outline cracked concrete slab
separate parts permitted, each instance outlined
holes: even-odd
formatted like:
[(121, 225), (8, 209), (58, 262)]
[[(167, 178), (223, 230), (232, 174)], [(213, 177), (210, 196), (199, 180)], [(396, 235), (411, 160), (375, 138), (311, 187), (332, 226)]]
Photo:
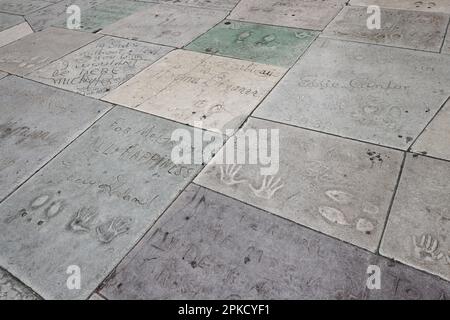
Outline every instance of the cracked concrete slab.
[(0, 147), (3, 151), (0, 156), (0, 201), (24, 182), (76, 138), (112, 106), (104, 102), (93, 100), (17, 77), (11, 76), (0, 81), (0, 95), (2, 99), (2, 105), (0, 125)]
[(449, 183), (450, 171), (450, 162), (409, 154), (407, 158), (398, 190), (388, 221), (380, 250), (381, 254), (441, 277), (450, 281), (450, 240), (448, 236), (450, 229), (450, 201), (449, 197), (450, 189)]
[(450, 57), (438, 54), (335, 40), (324, 38), (318, 38), (300, 60), (288, 73), (279, 84), (255, 111), (254, 115), (258, 117), (365, 141), (406, 150), (421, 132), (450, 95)]
[[(109, 299), (422, 299), (446, 299), (450, 293), (450, 284), (437, 278), (388, 260), (294, 224), (250, 206), (191, 184), (118, 267), (113, 275), (106, 282), (101, 292)], [(380, 290), (367, 290), (367, 270), (370, 265), (380, 267), (382, 285)]]
[[(193, 130), (188, 127), (117, 106), (91, 127), (80, 137), (0, 205), (0, 241), (2, 248), (0, 255), (0, 266), (6, 268), (45, 299), (86, 299), (142, 236), (154, 222), (201, 169), (201, 165), (177, 165), (172, 162), (170, 156), (174, 144), (171, 140), (171, 134), (176, 129)], [(72, 273), (78, 269), (81, 277), (80, 290), (70, 290), (67, 284), (68, 270)]]
[(100, 98), (144, 69), (173, 49), (172, 48), (145, 43), (106, 36), (68, 55), (29, 75), (28, 77), (37, 81), (95, 98)]

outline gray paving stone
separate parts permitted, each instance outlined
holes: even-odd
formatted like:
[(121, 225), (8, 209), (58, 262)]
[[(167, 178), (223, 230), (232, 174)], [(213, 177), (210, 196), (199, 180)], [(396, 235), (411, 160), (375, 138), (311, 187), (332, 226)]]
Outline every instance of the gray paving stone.
[(255, 116), (362, 140), (406, 150), (420, 133), (450, 95), (450, 58), (445, 55), (365, 44), (319, 38), (315, 42), (254, 113)]
[(19, 24), (18, 24), (0, 32), (0, 47), (4, 46), (15, 41), (20, 39), (26, 36), (33, 33), (33, 31), (27, 22), (23, 22)]
[(143, 111), (197, 127), (199, 121), (204, 129), (234, 129), (238, 128), (258, 104), (276, 84), (287, 70), (283, 68), (234, 59), (215, 56), (184, 50), (175, 50), (106, 96), (104, 100)]
[(107, 0), (63, 0), (46, 7), (26, 16), (26, 19), (30, 24), (35, 31), (40, 31), (49, 27), (56, 24), (60, 26), (67, 26), (67, 19), (70, 15), (67, 14), (67, 8), (72, 5), (76, 5), (80, 7), (81, 11), (81, 20), (84, 20), (86, 11), (90, 8), (94, 6), (102, 3)]
[(447, 0), (425, 0), (421, 1), (407, 0), (350, 0), (350, 4), (353, 5), (367, 6), (372, 5), (377, 5), (381, 7), (388, 8), (397, 9), (412, 10), (432, 12), (443, 12), (450, 13), (450, 2)]
[(266, 0), (262, 1), (258, 0), (241, 0), (234, 10), (231, 12), (230, 19), (268, 24), (317, 30), (323, 30), (330, 21), (335, 17), (348, 0)]
[(100, 98), (126, 81), (164, 55), (170, 51), (170, 48), (146, 43), (111, 37), (107, 36), (100, 39), (68, 55), (29, 75), (29, 78), (54, 86), (96, 98)]
[[(0, 265), (9, 270), (44, 298), (73, 299), (86, 299), (117, 264), (144, 234), (159, 216), (201, 169), (201, 165), (175, 165), (170, 159), (174, 143), (170, 140), (172, 132), (179, 128), (191, 130), (191, 128), (125, 108), (116, 107), (100, 120), (0, 205), (0, 242), (2, 249), (0, 253)], [(67, 284), (68, 276), (67, 271), (70, 266), (78, 266), (81, 273), (81, 290), (68, 290)]]
[(18, 25), (24, 22), (25, 21), (23, 17), (15, 15), (8, 14), (2, 13), (0, 11), (0, 32), (1, 32), (14, 26)]
[(215, 9), (226, 10), (230, 11), (235, 7), (239, 0), (142, 0), (149, 2), (154, 2), (166, 4), (171, 4), (191, 6), (195, 7)]
[(50, 28), (40, 32), (31, 34), (15, 42), (0, 48), (0, 70), (8, 72), (12, 74), (23, 76), (46, 65), (79, 48), (99, 38), (101, 36), (80, 32), (56, 28)]
[(0, 95), (2, 99), (2, 113), (0, 123), (0, 147), (2, 151), (0, 157), (0, 201), (26, 180), (87, 128), (106, 111), (111, 107), (109, 104), (87, 98), (16, 77), (10, 76), (0, 81)]
[(226, 17), (227, 12), (223, 11), (171, 5), (153, 4), (148, 10), (140, 11), (109, 26), (103, 29), (101, 33), (135, 40), (146, 41), (174, 47), (182, 47), (207, 31)]
[(440, 52), (442, 44), (450, 17), (449, 14), (425, 12), (384, 9), (381, 10), (381, 28), (370, 30), (367, 26), (367, 20), (369, 16), (365, 7), (345, 7), (339, 14), (327, 27), (323, 33), (324, 36), (338, 39), (386, 45), (390, 46), (414, 49), (435, 52)]
[(447, 138), (450, 137), (450, 102), (447, 103), (432, 122), (428, 126), (411, 148), (413, 152), (424, 153), (431, 156), (443, 159), (450, 160), (450, 139)]
[(0, 268), (0, 300), (38, 300), (39, 298), (35, 293), (15, 278), (5, 270)]
[[(314, 229), (372, 251), (376, 250), (380, 240), (389, 206), (400, 170), (402, 159), (401, 152), (335, 137), (289, 126), (251, 118), (243, 129), (255, 129), (259, 132), (263, 129), (279, 129), (279, 172), (269, 176), (264, 176), (261, 170), (263, 164), (232, 165), (229, 160), (223, 161), (223, 148), (211, 161), (195, 180), (196, 183)], [(234, 141), (230, 139), (225, 146), (238, 153)], [(250, 156), (250, 149), (246, 147), (245, 152)], [(270, 152), (277, 152), (276, 148)]]
[(51, 1), (35, 0), (0, 0), (0, 12), (10, 13), (13, 14), (24, 15), (35, 11), (47, 6), (51, 5), (52, 3)]
[[(320, 234), (211, 191), (192, 185), (181, 195), (138, 245), (123, 261), (101, 291), (109, 299), (448, 299), (450, 295), (450, 283), (396, 263)], [(367, 270), (370, 265), (379, 266), (381, 271), (381, 290), (367, 290)]]
[(448, 236), (450, 232), (450, 187), (449, 183), (450, 177), (450, 162), (432, 159), (427, 157), (413, 155), (409, 154), (406, 161), (398, 191), (391, 211), (380, 251), (384, 255), (426, 271), (440, 276), (445, 279), (450, 280), (450, 240)]

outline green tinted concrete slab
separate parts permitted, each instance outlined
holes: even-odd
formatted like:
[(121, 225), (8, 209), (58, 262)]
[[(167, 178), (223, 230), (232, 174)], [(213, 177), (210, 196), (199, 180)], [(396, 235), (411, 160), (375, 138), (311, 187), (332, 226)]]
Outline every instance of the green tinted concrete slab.
[(317, 32), (299, 29), (264, 25), (233, 21), (225, 21), (215, 27), (186, 47), (186, 49), (206, 53), (244, 59), (262, 63), (288, 67), (292, 65), (297, 60), (316, 37)]

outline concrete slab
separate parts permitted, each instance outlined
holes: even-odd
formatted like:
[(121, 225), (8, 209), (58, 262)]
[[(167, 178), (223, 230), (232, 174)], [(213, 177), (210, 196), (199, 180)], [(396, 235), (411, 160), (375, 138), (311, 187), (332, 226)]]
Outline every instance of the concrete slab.
[(46, 65), (79, 48), (99, 38), (98, 35), (56, 28), (50, 28), (40, 32), (31, 34), (19, 40), (0, 48), (0, 70), (8, 72), (12, 74), (23, 76)]
[(450, 160), (450, 141), (446, 138), (450, 136), (450, 102), (447, 103), (432, 122), (428, 126), (411, 148), (414, 152), (426, 154), (435, 157), (443, 159)]
[(0, 79), (1, 79), (7, 76), (8, 74), (4, 72), (1, 72), (0, 70)]
[[(170, 159), (174, 142), (170, 141), (172, 132), (179, 128), (191, 130), (191, 128), (125, 108), (116, 107), (100, 120), (0, 205), (0, 241), (2, 248), (0, 255), (0, 265), (9, 270), (45, 299), (86, 299), (144, 234), (159, 216), (202, 168), (198, 165), (175, 165)], [(80, 289), (69, 290), (67, 282), (79, 269), (81, 277)]]
[(143, 1), (160, 3), (165, 4), (170, 4), (183, 5), (195, 7), (214, 9), (225, 10), (229, 11), (233, 9), (240, 0), (143, 0)]
[[(96, 32), (111, 24), (140, 10), (144, 10), (152, 5), (142, 2), (119, 0), (110, 0), (108, 1), (102, 1), (98, 4), (87, 9), (82, 12), (80, 30), (90, 32)], [(66, 19), (54, 24), (57, 26), (66, 27), (67, 25)]]
[(103, 298), (103, 297), (96, 293), (94, 293), (94, 295), (93, 293), (89, 299), (90, 300), (107, 300)]
[(317, 130), (406, 150), (421, 132), (450, 95), (450, 57), (431, 53), (319, 38), (315, 42), (254, 113), (255, 116)]
[(0, 158), (0, 201), (13, 191), (63, 149), (109, 109), (111, 105), (103, 102), (97, 101), (13, 76), (0, 80), (0, 91), (2, 99), (2, 114), (0, 124), (0, 147), (2, 151)]
[(0, 268), (0, 300), (38, 300), (39, 298), (34, 292), (19, 281), (6, 271)]
[(243, 59), (261, 63), (276, 65), (286, 67), (292, 66), (316, 37), (318, 33), (313, 31), (291, 28), (272, 26), (234, 21), (227, 20), (221, 23), (197, 39), (186, 47), (185, 49), (206, 53)]
[(0, 0), (0, 12), (15, 14), (20, 15), (25, 15), (32, 12), (36, 11), (44, 7), (51, 5), (52, 3), (51, 1), (35, 0)]
[[(450, 292), (450, 284), (437, 278), (396, 263), (307, 229), (237, 201), (196, 186), (189, 186), (136, 247), (123, 261), (101, 291), (109, 299), (422, 299), (448, 299)], [(366, 286), (368, 276), (366, 272), (370, 265), (381, 267), (381, 290), (369, 290)]]
[(447, 31), (447, 35), (442, 48), (442, 53), (446, 54), (450, 54), (450, 24)]
[(450, 4), (448, 0), (434, 0), (430, 1), (426, 0), (422, 1), (402, 0), (350, 0), (350, 5), (357, 5), (364, 6), (375, 5), (386, 8), (421, 11), (432, 12), (450, 13)]
[(111, 25), (103, 29), (101, 33), (130, 39), (150, 42), (175, 47), (182, 47), (190, 42), (211, 28), (226, 17), (229, 12), (216, 10), (170, 5), (154, 4), (147, 10), (138, 12)]
[(24, 22), (25, 21), (23, 17), (15, 15), (2, 13), (0, 11), (0, 32), (1, 32), (8, 29), (12, 27), (20, 24)]
[[(314, 229), (372, 251), (377, 249), (381, 236), (403, 157), (401, 152), (391, 150), (288, 126), (251, 118), (244, 126), (242, 130), (270, 130), (275, 129), (279, 131), (279, 172), (269, 176), (263, 176), (260, 169), (265, 166), (256, 164), (232, 165), (229, 160), (220, 162), (224, 157), (222, 148), (195, 180), (196, 183)], [(234, 140), (230, 139), (225, 146), (239, 154)], [(236, 183), (229, 181), (230, 172), (234, 172)], [(245, 152), (250, 155), (251, 149), (246, 147)], [(277, 152), (276, 148), (270, 152)]]
[(15, 41), (20, 39), (28, 35), (33, 33), (33, 31), (27, 22), (23, 22), (10, 28), (0, 32), (0, 47), (4, 46)]
[(182, 50), (176, 50), (142, 72), (106, 96), (104, 100), (118, 104), (194, 126), (200, 121), (205, 129), (236, 129), (275, 85), (287, 69), (277, 67)]
[(339, 14), (327, 27), (323, 33), (323, 36), (338, 39), (369, 43), (435, 52), (440, 52), (450, 17), (448, 14), (427, 12), (410, 11), (387, 9), (381, 9), (381, 22), (380, 29), (374, 29), (370, 30), (367, 26), (367, 22), (369, 15), (366, 7), (345, 7)]
[(172, 49), (167, 47), (110, 37), (104, 37), (29, 75), (29, 78), (54, 86), (96, 98), (100, 98), (126, 81), (164, 55)]
[(409, 154), (406, 161), (398, 191), (391, 211), (380, 251), (382, 254), (420, 269), (440, 276), (445, 279), (450, 280), (450, 240), (448, 236), (450, 232), (450, 186), (448, 182), (450, 175), (450, 162)]
[(301, 28), (316, 30), (323, 30), (330, 21), (335, 17), (348, 0), (324, 0), (320, 1), (312, 0), (267, 0), (263, 1), (257, 0), (241, 0), (231, 14), (229, 18), (233, 20), (238, 20), (290, 27)]
[(35, 31), (40, 31), (45, 29), (53, 25), (57, 24), (60, 26), (67, 26), (67, 18), (71, 16), (67, 12), (67, 8), (72, 5), (76, 5), (80, 7), (81, 13), (81, 18), (83, 22), (84, 20), (86, 11), (90, 8), (101, 3), (105, 2), (105, 0), (63, 0), (44, 8), (30, 14), (25, 17)]

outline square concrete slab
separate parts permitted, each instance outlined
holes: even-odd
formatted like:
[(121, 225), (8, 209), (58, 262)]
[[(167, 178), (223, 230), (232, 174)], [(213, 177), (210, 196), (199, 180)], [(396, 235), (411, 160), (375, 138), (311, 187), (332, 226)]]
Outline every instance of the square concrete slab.
[(0, 122), (0, 147), (2, 151), (0, 157), (0, 201), (31, 176), (78, 136), (112, 106), (103, 102), (97, 101), (13, 76), (0, 80), (0, 95), (2, 99), (2, 114)]
[(437, 160), (426, 157), (408, 154), (400, 183), (389, 218), (385, 233), (380, 250), (381, 254), (423, 270), (440, 276), (445, 279), (450, 280), (450, 240), (448, 236), (450, 232), (450, 187), (449, 183), (450, 175), (450, 162)]
[(67, 20), (70, 16), (70, 14), (67, 14), (67, 8), (72, 5), (76, 5), (80, 8), (81, 12), (81, 22), (83, 22), (85, 18), (85, 14), (87, 10), (91, 7), (100, 4), (106, 0), (63, 0), (44, 8), (30, 14), (25, 17), (35, 31), (40, 31), (49, 27), (55, 24), (59, 24), (61, 26), (67, 26)]
[[(273, 168), (278, 169), (277, 173), (267, 176), (260, 169), (265, 166), (256, 164), (234, 165), (223, 154), (232, 151), (249, 156), (255, 146), (240, 151), (236, 148), (234, 139), (230, 139), (225, 146), (213, 159), (195, 180), (196, 183), (314, 229), (372, 251), (376, 250), (380, 240), (388, 210), (399, 173), (403, 157), (401, 152), (391, 150), (288, 126), (251, 118), (240, 132), (268, 130), (279, 130), (279, 163), (273, 162)], [(276, 153), (278, 148), (270, 151)]]
[(182, 50), (176, 50), (142, 72), (106, 96), (103, 100), (112, 102), (194, 126), (198, 126), (197, 122), (201, 122), (205, 129), (233, 129), (237, 128), (276, 84), (287, 69), (283, 68)]
[[(450, 283), (351, 246), (211, 191), (190, 185), (119, 266), (100, 292), (109, 299), (402, 299), (444, 299), (450, 296)], [(367, 270), (370, 265), (379, 266), (381, 273), (381, 290), (371, 290), (367, 288)]]
[(19, 281), (6, 271), (0, 268), (0, 300), (38, 300), (39, 298), (34, 292)]
[(215, 9), (226, 10), (230, 11), (235, 7), (239, 0), (153, 0), (155, 1), (149, 0), (142, 0), (144, 1), (161, 3), (166, 4), (170, 4), (183, 5), (195, 7)]
[(338, 39), (377, 44), (435, 52), (440, 52), (442, 44), (450, 17), (450, 15), (441, 13), (410, 11), (386, 9), (381, 9), (381, 20), (380, 29), (374, 29), (370, 30), (367, 26), (367, 22), (369, 15), (366, 7), (345, 7), (339, 14), (327, 27), (323, 33), (324, 36)]
[(431, 53), (327, 39), (319, 37), (297, 63), (253, 114), (257, 117), (268, 119), (384, 145), (407, 150), (450, 95), (450, 57)]
[(443, 159), (450, 160), (450, 139), (446, 138), (450, 136), (450, 100), (437, 115), (436, 117), (428, 126), (411, 148), (414, 152), (426, 154), (431, 156)]
[(0, 69), (9, 73), (23, 76), (46, 65), (79, 48), (99, 38), (101, 36), (80, 32), (56, 28), (50, 28), (40, 32), (31, 34), (19, 40), (0, 48)]
[(421, 1), (407, 0), (350, 0), (350, 5), (357, 5), (364, 6), (375, 5), (386, 8), (412, 10), (432, 12), (450, 13), (450, 2), (447, 0), (425, 0)]
[(112, 37), (104, 37), (29, 75), (29, 78), (54, 86), (96, 98), (100, 98), (126, 81), (164, 55), (169, 52), (172, 48)]
[[(97, 5), (87, 9), (82, 13), (81, 20), (80, 30), (90, 32), (96, 32), (111, 24), (140, 10), (144, 10), (152, 5), (143, 2), (120, 0), (110, 0), (108, 1), (101, 1), (101, 3)], [(63, 19), (56, 24), (56, 26), (66, 27), (67, 25), (66, 19)]]
[[(100, 120), (0, 205), (0, 242), (1, 246), (0, 265), (7, 269), (45, 299), (86, 299), (150, 227), (159, 216), (201, 169), (201, 165), (176, 165), (171, 160), (171, 153), (175, 142), (171, 141), (172, 132), (177, 129), (185, 129), (192, 132), (191, 128), (125, 108), (116, 107)], [(70, 275), (78, 271), (81, 277), (80, 289), (70, 290), (67, 285)]]
[(25, 20), (20, 16), (12, 15), (8, 14), (0, 13), (0, 47), (15, 41), (33, 32), (33, 31)]
[(223, 56), (226, 56), (286, 67), (292, 66), (316, 37), (318, 33), (317, 32), (300, 29), (272, 26), (234, 21), (224, 21), (197, 39), (186, 47), (186, 49)]
[(20, 15), (25, 15), (32, 12), (36, 11), (44, 7), (51, 5), (52, 3), (51, 1), (35, 0), (0, 0), (0, 12), (2, 12)]
[(234, 10), (231, 12), (230, 19), (261, 23), (272, 25), (277, 25), (290, 27), (301, 28), (316, 30), (323, 30), (330, 21), (335, 17), (348, 0), (324, 0), (320, 1), (302, 0), (266, 0), (262, 1), (258, 0), (241, 0)]
[(111, 25), (105, 28), (101, 33), (130, 39), (150, 42), (175, 47), (182, 47), (190, 42), (211, 28), (226, 17), (227, 12), (215, 10), (171, 5), (154, 4), (147, 10), (138, 12)]

